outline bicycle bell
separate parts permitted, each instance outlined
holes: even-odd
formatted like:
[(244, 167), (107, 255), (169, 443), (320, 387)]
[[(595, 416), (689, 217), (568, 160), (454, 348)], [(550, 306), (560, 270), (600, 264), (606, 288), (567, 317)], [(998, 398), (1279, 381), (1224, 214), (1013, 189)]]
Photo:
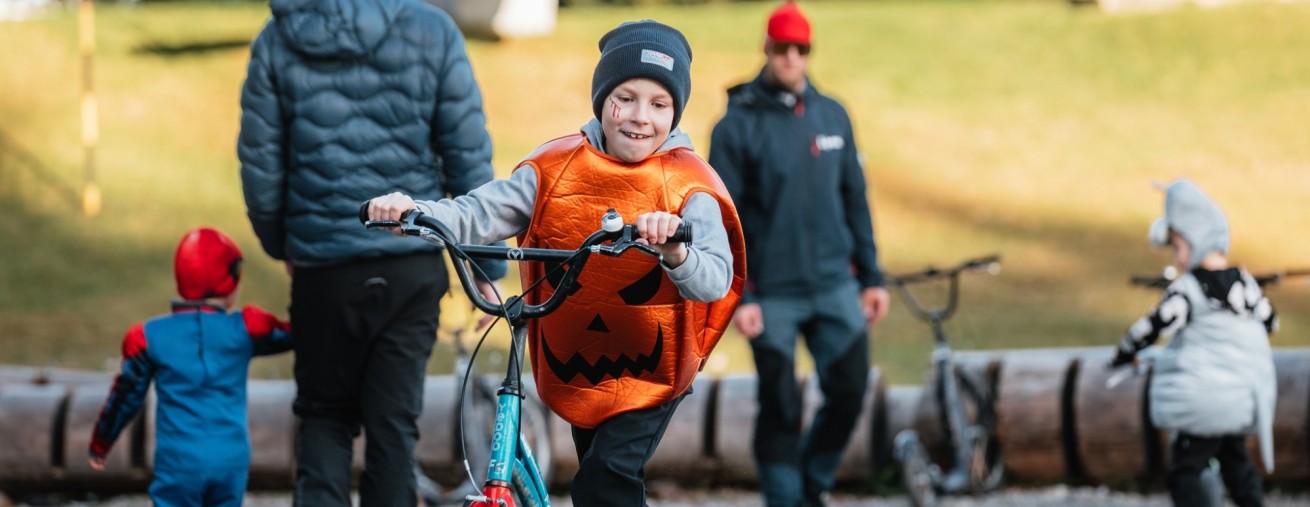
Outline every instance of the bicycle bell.
[(602, 230), (609, 233), (613, 233), (621, 230), (624, 224), (622, 217), (614, 208), (609, 208), (606, 213), (602, 216), (601, 223)]

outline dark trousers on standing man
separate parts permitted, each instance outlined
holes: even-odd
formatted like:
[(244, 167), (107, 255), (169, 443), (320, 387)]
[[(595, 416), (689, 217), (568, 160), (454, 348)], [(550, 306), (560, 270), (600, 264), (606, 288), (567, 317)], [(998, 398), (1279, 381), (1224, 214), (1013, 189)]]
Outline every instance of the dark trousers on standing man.
[(296, 441), (297, 455), (295, 505), (302, 507), (350, 507), (352, 443), (362, 429), (365, 436), (364, 471), (358, 486), (361, 507), (391, 507), (416, 504), (413, 452), (418, 438), (416, 420), (421, 411), (426, 365), (436, 337), (439, 302), (449, 286), (445, 266), (439, 254), (431, 253), (369, 260), (322, 268), (298, 268), (293, 277), (290, 315), (295, 343), (295, 374), (298, 391), (293, 410), (301, 418)]
[(1246, 446), (1246, 436), (1240, 434), (1206, 437), (1180, 433), (1171, 445), (1172, 457), (1167, 476), (1168, 485), (1175, 507), (1200, 507), (1210, 505), (1210, 500), (1201, 478), (1202, 471), (1209, 467), (1212, 458), (1218, 461), (1223, 482), (1231, 498), (1238, 507), (1263, 507), (1263, 486), (1250, 459)]
[[(858, 288), (853, 280), (831, 291), (808, 298), (760, 298), (765, 331), (750, 342), (759, 376), (758, 394), (759, 406), (753, 445), (761, 490), (769, 507), (796, 507), (806, 502), (814, 503), (833, 487), (835, 473), (859, 416), (867, 387), (869, 371), (867, 324), (861, 309)], [(806, 345), (813, 359), (824, 400), (809, 429), (802, 435), (802, 399), (795, 372), (795, 358), (798, 335), (804, 335)]]

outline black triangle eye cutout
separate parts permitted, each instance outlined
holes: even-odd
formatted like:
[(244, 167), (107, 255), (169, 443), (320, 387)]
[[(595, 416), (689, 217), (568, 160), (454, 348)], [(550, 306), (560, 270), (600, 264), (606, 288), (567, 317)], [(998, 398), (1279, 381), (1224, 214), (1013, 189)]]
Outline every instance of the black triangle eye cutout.
[(663, 278), (662, 269), (657, 263), (651, 271), (635, 282), (619, 290), (618, 293), (624, 302), (629, 306), (643, 304), (651, 300), (656, 294), (660, 288)]

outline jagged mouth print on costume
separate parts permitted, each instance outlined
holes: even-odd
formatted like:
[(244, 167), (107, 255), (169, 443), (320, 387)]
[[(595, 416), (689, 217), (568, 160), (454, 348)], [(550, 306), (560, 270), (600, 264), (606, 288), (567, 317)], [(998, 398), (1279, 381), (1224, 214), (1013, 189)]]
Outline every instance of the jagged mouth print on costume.
[(543, 354), (547, 364), (555, 375), (565, 383), (569, 382), (575, 377), (580, 374), (595, 387), (607, 376), (616, 379), (620, 378), (626, 370), (632, 377), (639, 378), (643, 372), (655, 373), (663, 351), (663, 333), (662, 326), (658, 326), (654, 347), (649, 354), (639, 355), (634, 359), (622, 353), (615, 360), (603, 355), (596, 359), (595, 364), (591, 363), (579, 353), (574, 353), (567, 362), (562, 361), (551, 352), (544, 331), (541, 335)]

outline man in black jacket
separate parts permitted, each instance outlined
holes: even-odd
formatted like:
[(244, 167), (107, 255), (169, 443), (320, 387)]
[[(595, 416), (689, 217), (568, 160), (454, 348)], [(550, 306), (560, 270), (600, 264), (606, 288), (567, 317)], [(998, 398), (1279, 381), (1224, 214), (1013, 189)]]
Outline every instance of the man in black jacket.
[[(493, 178), (490, 137), (486, 130), (481, 95), (466, 54), (464, 39), (448, 15), (417, 0), (271, 0), (272, 19), (255, 39), (241, 97), (242, 113), (238, 149), (247, 214), (268, 256), (285, 261), (292, 277), (290, 314), (295, 342), (297, 394), (293, 409), (298, 416), (295, 505), (315, 507), (350, 506), (352, 440), (364, 431), (366, 443), (358, 494), (362, 507), (414, 505), (416, 498), (413, 458), (427, 362), (436, 336), (439, 301), (449, 285), (445, 266), (436, 248), (429, 243), (362, 228), (357, 219), (360, 202), (396, 190), (425, 200), (461, 195)], [(505, 275), (504, 261), (483, 265), (487, 280)], [(484, 294), (490, 282), (480, 281)]]
[[(833, 483), (833, 477), (859, 415), (869, 373), (869, 345), (866, 328), (884, 318), (890, 301), (878, 264), (864, 175), (848, 115), (840, 104), (816, 91), (806, 76), (810, 42), (810, 24), (794, 3), (787, 2), (771, 14), (764, 46), (767, 62), (756, 80), (730, 88), (727, 112), (713, 130), (709, 162), (720, 175), (737, 205), (747, 245), (748, 278), (746, 292), (733, 320), (736, 327), (750, 339), (759, 377), (759, 408), (753, 447), (762, 491), (769, 507), (821, 506)], [(797, 334), (803, 334), (826, 398), (807, 433), (801, 435), (802, 405), (794, 371)]]

